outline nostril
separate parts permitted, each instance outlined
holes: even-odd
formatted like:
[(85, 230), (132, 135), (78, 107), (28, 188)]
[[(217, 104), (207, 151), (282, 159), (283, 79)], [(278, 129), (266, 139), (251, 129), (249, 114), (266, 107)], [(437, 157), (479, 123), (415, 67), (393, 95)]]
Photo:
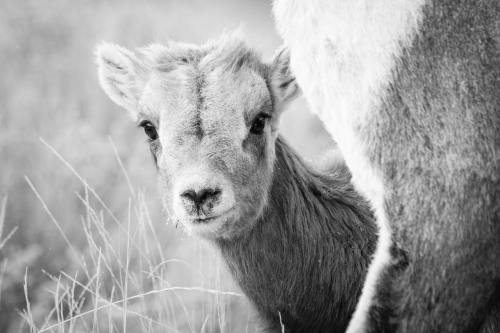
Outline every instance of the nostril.
[(185, 199), (187, 199), (195, 203), (197, 202), (197, 193), (193, 190), (187, 190), (180, 195), (180, 196)]
[(200, 191), (199, 196), (199, 202), (202, 203), (210, 199), (215, 199), (219, 197), (221, 193), (221, 190), (219, 189), (204, 189)]
[(182, 193), (181, 197), (190, 201), (196, 205), (197, 206), (201, 205), (208, 201), (213, 200), (211, 201), (218, 199), (222, 193), (221, 189), (215, 188), (205, 188), (198, 191), (191, 190), (187, 190)]

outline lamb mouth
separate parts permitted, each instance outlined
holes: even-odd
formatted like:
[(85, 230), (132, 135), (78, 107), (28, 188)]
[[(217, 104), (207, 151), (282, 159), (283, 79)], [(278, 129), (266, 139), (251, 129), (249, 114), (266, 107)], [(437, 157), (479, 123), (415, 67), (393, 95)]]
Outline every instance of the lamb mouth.
[(220, 216), (212, 216), (210, 217), (199, 218), (195, 218), (191, 221), (194, 223), (199, 224), (204, 224), (208, 223), (213, 220), (219, 217)]
[(220, 214), (215, 216), (201, 217), (194, 218), (192, 219), (192, 223), (197, 224), (207, 224), (215, 220), (218, 220), (226, 218), (227, 219), (229, 214), (234, 210), (234, 207), (233, 207)]

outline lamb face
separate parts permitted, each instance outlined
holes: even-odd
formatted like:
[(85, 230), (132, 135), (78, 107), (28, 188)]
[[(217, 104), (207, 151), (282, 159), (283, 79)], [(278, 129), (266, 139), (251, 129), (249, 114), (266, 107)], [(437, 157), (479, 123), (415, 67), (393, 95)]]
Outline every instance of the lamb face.
[(182, 223), (189, 231), (210, 238), (229, 238), (246, 231), (261, 214), (266, 202), (274, 164), (274, 146), (277, 135), (277, 125), (283, 104), (292, 98), (297, 90), (287, 68), (288, 62), (286, 53), (280, 53), (272, 64), (264, 64), (238, 37), (229, 37), (200, 47), (176, 43), (163, 46), (156, 45), (133, 52), (115, 45), (103, 44), (97, 50), (100, 81), (103, 88), (113, 101), (128, 110), (137, 123), (145, 129), (158, 170), (163, 203), (170, 217)]

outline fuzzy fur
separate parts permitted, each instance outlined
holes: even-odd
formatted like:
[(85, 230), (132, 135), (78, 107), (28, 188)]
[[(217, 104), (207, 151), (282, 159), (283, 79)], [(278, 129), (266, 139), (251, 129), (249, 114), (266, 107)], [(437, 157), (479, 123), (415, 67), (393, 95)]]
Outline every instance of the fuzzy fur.
[[(256, 54), (235, 34), (200, 46), (171, 42), (166, 45), (154, 45), (133, 51), (111, 44), (102, 43), (97, 50), (100, 82), (104, 90), (114, 102), (128, 110), (137, 122), (149, 121), (158, 131), (158, 139), (149, 143), (160, 174), (160, 187), (165, 208), (172, 219), (180, 222), (188, 231), (207, 237), (230, 237), (246, 230), (260, 213), (265, 203), (273, 159), (273, 143), (276, 136), (276, 126), (279, 115), (277, 111), (284, 98), (274, 99), (269, 88), (274, 82), (272, 73), (279, 72), (278, 63), (272, 65), (264, 64)], [(220, 200), (198, 216), (195, 211), (187, 209), (181, 194), (186, 191), (201, 190), (207, 188), (218, 188), (221, 192)], [(264, 136), (248, 135), (249, 125), (260, 112), (267, 112), (271, 117)], [(218, 218), (211, 223), (192, 223), (195, 218)]]
[[(375, 209), (380, 235), (375, 259), (371, 265), (360, 301), (349, 327), (349, 333), (376, 330), (408, 332), (462, 332), (477, 331), (487, 319), (488, 314), (495, 316), (495, 303), (499, 300), (500, 262), (500, 105), (499, 2), (495, 0), (473, 1), (384, 1), (345, 0), (327, 1), (275, 0), (274, 9), (278, 27), (291, 51), (292, 70), (314, 111), (318, 113), (339, 145), (353, 174), (353, 180), (358, 189), (367, 196)], [(392, 278), (389, 251), (391, 234), (394, 241), (408, 251), (410, 266)]]
[(337, 164), (326, 172), (318, 173), (304, 163), (282, 139), (278, 138), (276, 142), (276, 158), (268, 202), (262, 215), (252, 230), (234, 239), (217, 241), (222, 254), (235, 278), (267, 323), (267, 328), (274, 332), (281, 332), (279, 313), (285, 328), (285, 332), (344, 332), (356, 305), (376, 242), (376, 227), (369, 206), (352, 187), (349, 173), (343, 164)]

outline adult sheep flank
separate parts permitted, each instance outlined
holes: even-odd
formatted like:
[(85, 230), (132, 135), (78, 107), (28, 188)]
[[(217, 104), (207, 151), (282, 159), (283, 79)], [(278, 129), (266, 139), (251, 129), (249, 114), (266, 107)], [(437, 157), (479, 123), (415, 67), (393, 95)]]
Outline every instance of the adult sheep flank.
[[(359, 303), (348, 328), (348, 333), (377, 331), (418, 332), (476, 332), (485, 327), (489, 317), (499, 316), (500, 292), (500, 0), (274, 0), (274, 12), (278, 28), (291, 54), (291, 69), (311, 106), (324, 122), (339, 146), (352, 173), (355, 186), (373, 205), (380, 235), (374, 260), (371, 264)], [(384, 273), (392, 260), (388, 250), (394, 241), (407, 251), (410, 264), (406, 270), (394, 278), (387, 278)]]
[(165, 46), (156, 45), (133, 52), (115, 45), (103, 44), (97, 50), (101, 85), (112, 100), (129, 111), (148, 136), (152, 153), (158, 169), (164, 206), (172, 219), (177, 220), (193, 233), (202, 236), (219, 248), (234, 277), (256, 306), (268, 329), (281, 333), (281, 321), (288, 332), (344, 332), (355, 308), (376, 243), (376, 227), (370, 207), (354, 190), (350, 183), (350, 174), (342, 163), (337, 163), (326, 172), (316, 171), (302, 161), (278, 134), (278, 121), (286, 105), (297, 93), (295, 82), (288, 69), (288, 55), (280, 52), (271, 64), (263, 63), (238, 37), (232, 36), (199, 47), (173, 42)]

